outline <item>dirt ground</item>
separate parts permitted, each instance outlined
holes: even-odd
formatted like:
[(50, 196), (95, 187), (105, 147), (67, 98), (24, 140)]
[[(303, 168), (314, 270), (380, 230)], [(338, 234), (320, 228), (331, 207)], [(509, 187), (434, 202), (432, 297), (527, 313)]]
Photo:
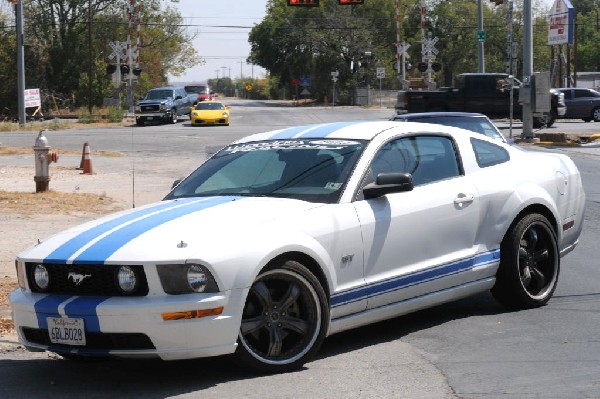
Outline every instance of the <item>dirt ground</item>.
[(93, 174), (84, 174), (78, 169), (82, 154), (62, 152), (58, 162), (50, 165), (50, 191), (36, 194), (34, 178), (35, 172), (32, 150), (0, 147), (0, 336), (13, 333), (7, 296), (17, 285), (14, 257), (24, 249), (62, 230), (96, 218), (110, 212), (159, 201), (169, 190), (174, 180), (186, 175), (198, 166), (198, 159), (179, 159), (175, 162), (169, 158), (153, 158), (151, 165), (142, 160), (130, 158), (122, 154), (91, 154)]

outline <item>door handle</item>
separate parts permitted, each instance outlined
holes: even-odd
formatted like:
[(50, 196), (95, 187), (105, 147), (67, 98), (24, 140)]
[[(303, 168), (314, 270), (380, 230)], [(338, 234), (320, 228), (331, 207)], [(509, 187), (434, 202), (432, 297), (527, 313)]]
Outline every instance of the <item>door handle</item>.
[(473, 194), (465, 195), (466, 194), (461, 194), (456, 198), (454, 200), (454, 204), (458, 205), (462, 205), (464, 204), (473, 202), (475, 197), (474, 196)]

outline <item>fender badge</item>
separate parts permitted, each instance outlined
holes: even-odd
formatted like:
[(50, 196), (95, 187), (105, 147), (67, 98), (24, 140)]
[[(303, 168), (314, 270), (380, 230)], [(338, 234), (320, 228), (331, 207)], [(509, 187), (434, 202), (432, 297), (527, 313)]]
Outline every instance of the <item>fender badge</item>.
[(177, 243), (177, 248), (186, 248), (188, 244), (183, 241), (181, 241), (178, 245)]

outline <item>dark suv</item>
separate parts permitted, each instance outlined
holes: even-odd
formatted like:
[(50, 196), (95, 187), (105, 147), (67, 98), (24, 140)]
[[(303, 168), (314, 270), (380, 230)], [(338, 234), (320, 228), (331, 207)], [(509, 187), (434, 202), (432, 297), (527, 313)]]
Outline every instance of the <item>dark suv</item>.
[(197, 99), (193, 102), (195, 103), (207, 100), (211, 100), (212, 98), (210, 91), (210, 87), (205, 84), (191, 84), (184, 87), (188, 94), (197, 94)]

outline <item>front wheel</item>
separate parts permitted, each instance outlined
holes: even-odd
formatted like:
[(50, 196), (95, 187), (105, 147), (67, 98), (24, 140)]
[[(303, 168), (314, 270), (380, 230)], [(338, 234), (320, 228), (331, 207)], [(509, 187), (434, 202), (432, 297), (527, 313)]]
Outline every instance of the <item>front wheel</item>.
[(298, 369), (317, 352), (325, 337), (329, 318), (329, 308), (326, 296), (320, 283), (306, 267), (295, 261), (288, 261), (275, 268), (262, 272), (256, 279), (250, 289), (243, 313), (235, 357), (242, 366), (254, 372), (265, 373), (278, 373)]
[(595, 122), (600, 122), (600, 107), (598, 107), (592, 110), (592, 117)]
[(176, 124), (178, 121), (178, 117), (177, 112), (174, 108), (171, 112), (171, 116), (170, 123), (172, 124)]
[(501, 243), (501, 258), (495, 284), (491, 291), (496, 300), (509, 309), (515, 310), (535, 308), (545, 305), (553, 295), (557, 284), (560, 267), (560, 260), (555, 232), (546, 218), (539, 214), (528, 214), (512, 225)]

